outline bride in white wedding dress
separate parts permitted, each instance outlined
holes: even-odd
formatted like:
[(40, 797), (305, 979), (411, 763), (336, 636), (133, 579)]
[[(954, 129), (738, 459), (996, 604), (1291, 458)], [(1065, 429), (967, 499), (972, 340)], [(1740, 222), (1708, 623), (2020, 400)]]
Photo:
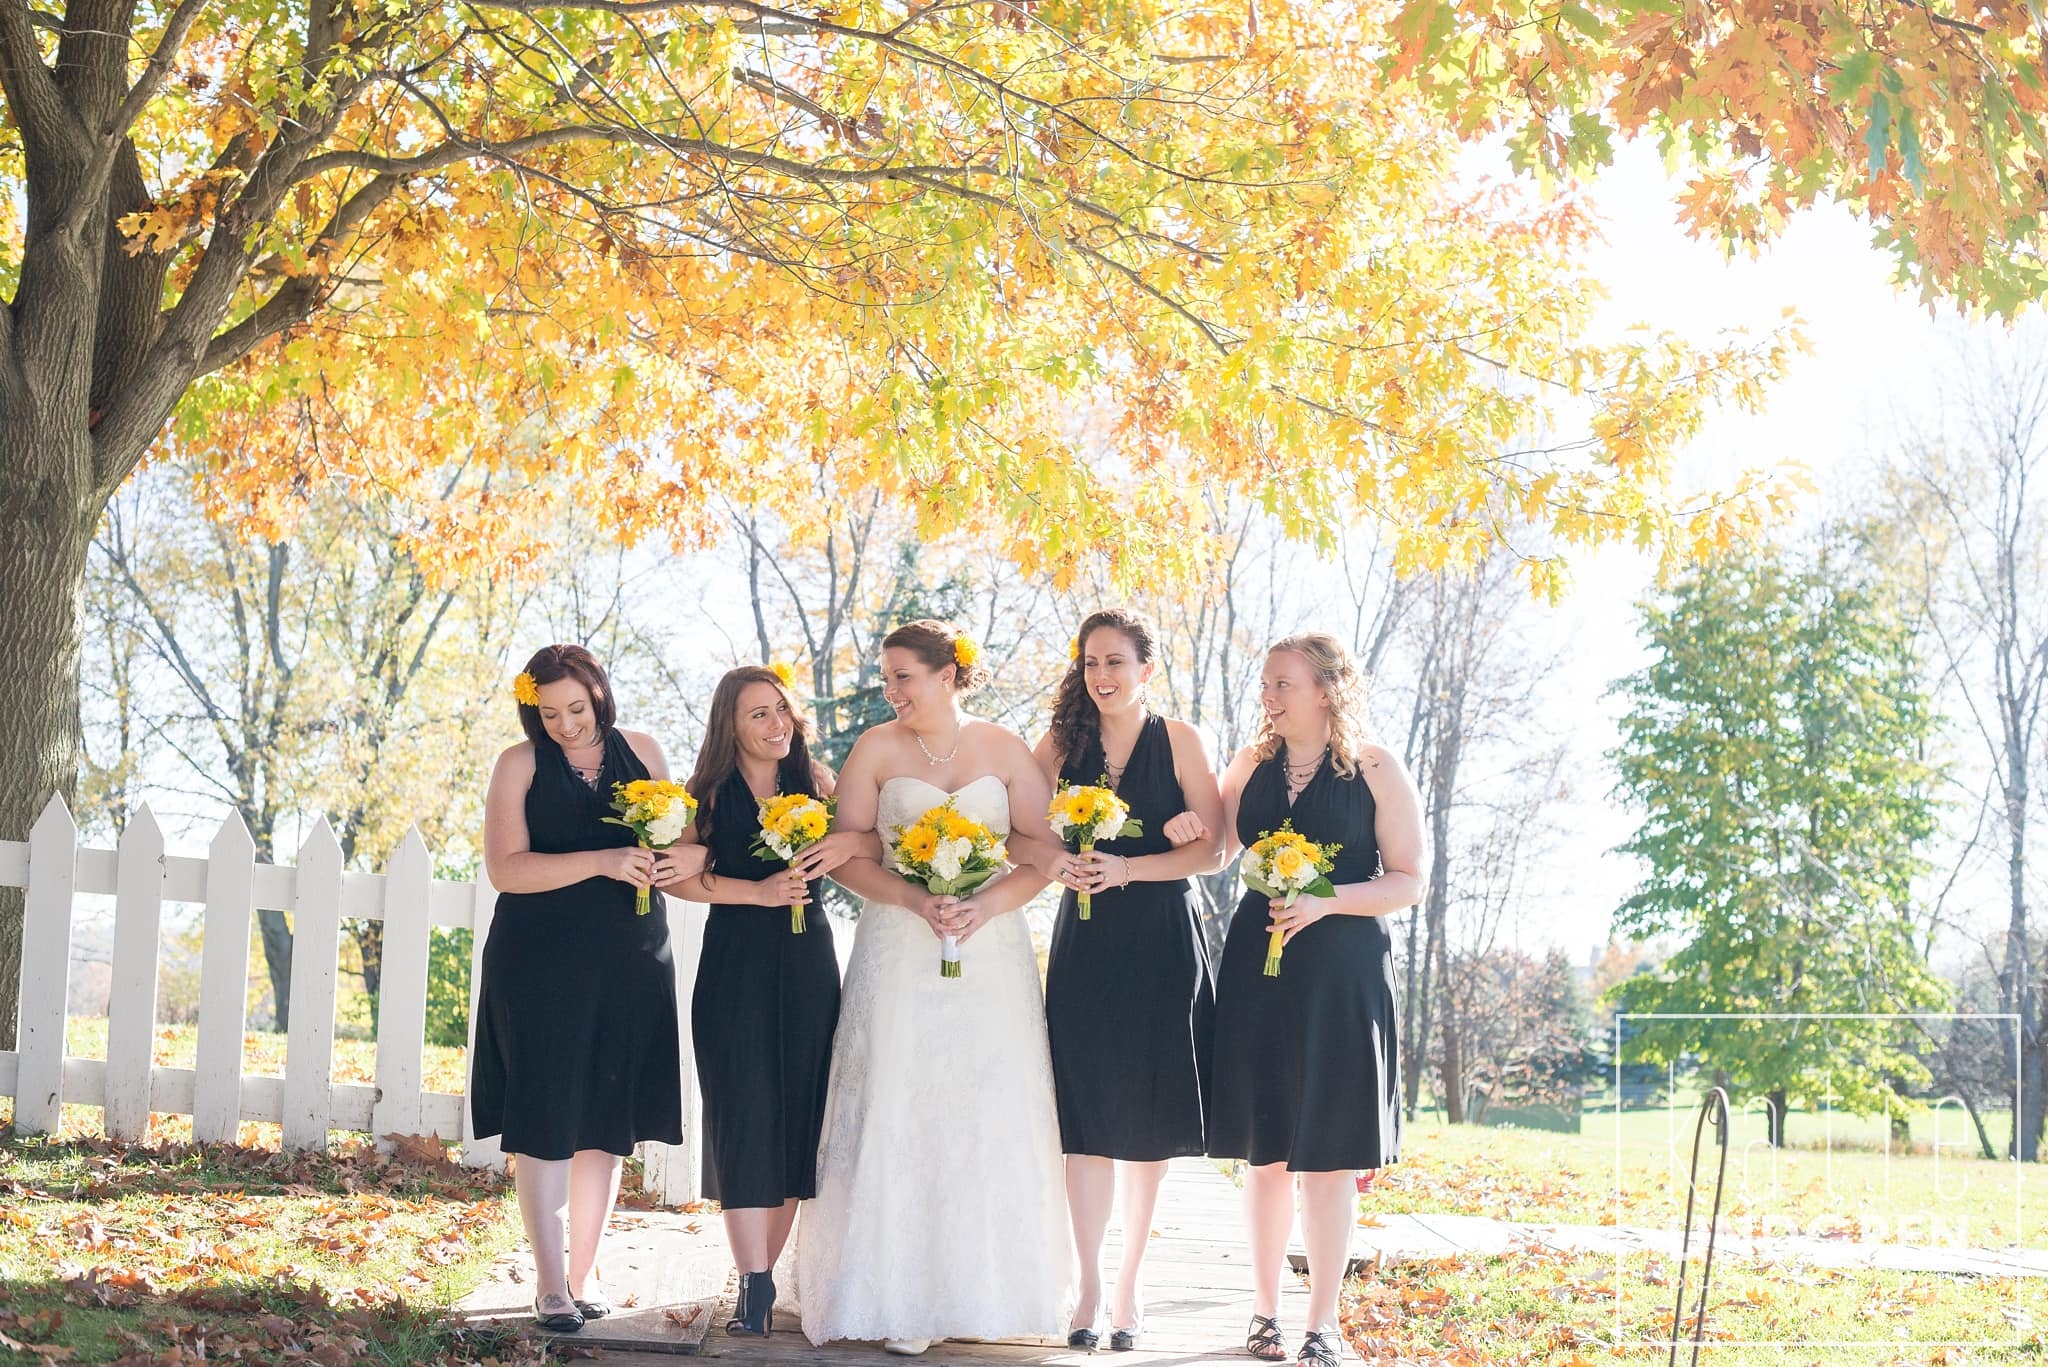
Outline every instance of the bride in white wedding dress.
[[(917, 1354), (936, 1338), (1062, 1334), (1071, 1266), (1061, 1152), (1038, 967), (1027, 924), (1017, 909), (1045, 884), (1034, 872), (1013, 869), (964, 899), (935, 896), (868, 859), (842, 865), (834, 878), (866, 898), (845, 978), (820, 1150), (817, 1196), (801, 1208), (797, 1256), (803, 1328), (810, 1341), (885, 1340), (892, 1351)], [(916, 622), (899, 628), (883, 641), (884, 693), (898, 717), (861, 735), (837, 783), (839, 829), (877, 829), (886, 848), (895, 832), (950, 796), (961, 813), (998, 831), (1054, 843), (1044, 817), (1051, 791), (1022, 739), (1003, 727), (962, 716), (957, 699), (980, 681), (971, 646), (948, 623)], [(940, 976), (940, 940), (950, 933), (960, 942), (961, 977)]]

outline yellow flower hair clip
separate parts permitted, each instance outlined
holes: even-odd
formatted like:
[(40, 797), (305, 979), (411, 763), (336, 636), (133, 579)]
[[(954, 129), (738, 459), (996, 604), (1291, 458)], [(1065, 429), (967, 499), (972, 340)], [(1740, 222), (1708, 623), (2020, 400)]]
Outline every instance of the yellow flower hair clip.
[(980, 656), (980, 646), (970, 637), (962, 633), (953, 642), (953, 654), (956, 664), (963, 668), (971, 668)]
[(1080, 656), (1080, 641), (1077, 636), (1070, 641), (1069, 658), (1071, 663), (1078, 661)]
[(527, 706), (539, 707), (540, 697), (537, 685), (530, 672), (522, 671), (515, 676), (513, 683), (513, 692), (518, 703)]
[(795, 686), (795, 677), (793, 668), (788, 662), (779, 660), (771, 662), (768, 667), (784, 688), (793, 690)]

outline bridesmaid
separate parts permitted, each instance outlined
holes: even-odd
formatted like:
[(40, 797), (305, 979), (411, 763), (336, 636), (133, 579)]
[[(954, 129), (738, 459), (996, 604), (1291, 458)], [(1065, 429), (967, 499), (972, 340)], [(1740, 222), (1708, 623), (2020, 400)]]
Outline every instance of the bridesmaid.
[[(1344, 648), (1335, 638), (1319, 633), (1290, 637), (1271, 646), (1262, 675), (1263, 720), (1258, 741), (1237, 755), (1224, 774), (1225, 827), (1232, 846), (1247, 845), (1286, 822), (1314, 842), (1338, 842), (1331, 898), (1302, 896), (1292, 908), (1248, 890), (1232, 918), (1218, 970), (1214, 1090), (1209, 1132), (1211, 1155), (1248, 1161), (1247, 1212), (1257, 1294), (1245, 1348), (1258, 1358), (1286, 1358), (1278, 1316), (1281, 1266), (1292, 1226), (1295, 1184), (1299, 1182), (1310, 1285), (1309, 1328), (1295, 1361), (1303, 1367), (1334, 1367), (1342, 1349), (1337, 1307), (1356, 1213), (1355, 1170), (1381, 1168), (1398, 1158), (1400, 1109), (1393, 954), (1384, 916), (1414, 903), (1423, 895), (1420, 797), (1396, 756), (1359, 735), (1355, 704), (1362, 680)], [(1263, 976), (1266, 947), (1272, 929), (1285, 932), (1280, 976)]]
[(649, 915), (634, 914), (638, 888), (673, 888), (702, 867), (703, 851), (678, 849), (659, 854), (638, 848), (629, 829), (605, 824), (614, 783), (670, 777), (660, 747), (647, 735), (616, 728), (614, 694), (600, 662), (579, 645), (549, 645), (534, 654), (515, 683), (519, 719), (528, 739), (500, 754), (489, 786), (484, 837), (487, 874), (500, 893), (481, 961), (476, 1042), (468, 1091), (475, 1135), (499, 1137), (513, 1164), (517, 1195), (536, 1270), (535, 1318), (546, 1330), (573, 1331), (612, 1308), (596, 1283), (598, 1251), (617, 1192), (622, 1160), (640, 1140), (681, 1143), (681, 1082), (674, 973), (663, 898), (655, 894)]
[[(1144, 827), (1136, 837), (1100, 842), (1089, 855), (1061, 852), (1047, 870), (1067, 886), (1053, 933), (1047, 974), (1046, 1005), (1071, 1218), (1081, 1269), (1080, 1292), (1067, 1343), (1091, 1351), (1099, 1344), (1103, 1243), (1121, 1171), (1123, 1247), (1109, 1346), (1118, 1352), (1136, 1348), (1142, 1319), (1143, 1262), (1159, 1190), (1169, 1158), (1205, 1152), (1204, 1108), (1214, 1004), (1209, 956), (1187, 879), (1222, 867), (1222, 797), (1198, 734), (1185, 723), (1155, 715), (1146, 706), (1146, 685), (1153, 671), (1154, 638), (1144, 618), (1110, 609), (1088, 616), (1077, 635), (1074, 662), (1058, 686), (1050, 730), (1033, 752), (1051, 780), (1113, 787)], [(1077, 919), (1077, 891), (1094, 897), (1090, 920)]]
[(689, 787), (702, 804), (686, 840), (709, 851), (703, 871), (683, 886), (684, 895), (711, 905), (690, 1009), (706, 1140), (707, 1195), (719, 1201), (741, 1286), (729, 1333), (768, 1334), (776, 1292), (771, 1274), (793, 1227), (798, 1201), (815, 1195), (817, 1152), (841, 989), (830, 918), (812, 913), (802, 934), (792, 933), (789, 906), (818, 902), (818, 878), (856, 854), (879, 859), (879, 842), (870, 834), (834, 832), (804, 850), (793, 868), (750, 850), (759, 830), (757, 800), (778, 794), (832, 795), (833, 774), (809, 756), (809, 726), (781, 676), (762, 666), (744, 666), (725, 673), (714, 691), (704, 741)]

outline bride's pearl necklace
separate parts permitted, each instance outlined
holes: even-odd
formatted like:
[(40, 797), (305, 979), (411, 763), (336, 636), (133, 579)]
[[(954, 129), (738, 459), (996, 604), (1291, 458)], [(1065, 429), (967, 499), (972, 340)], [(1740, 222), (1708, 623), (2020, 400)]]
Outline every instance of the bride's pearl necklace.
[(913, 730), (913, 737), (931, 767), (935, 767), (952, 761), (958, 753), (960, 734), (957, 731), (953, 748), (945, 756), (935, 756), (927, 746), (922, 735)]

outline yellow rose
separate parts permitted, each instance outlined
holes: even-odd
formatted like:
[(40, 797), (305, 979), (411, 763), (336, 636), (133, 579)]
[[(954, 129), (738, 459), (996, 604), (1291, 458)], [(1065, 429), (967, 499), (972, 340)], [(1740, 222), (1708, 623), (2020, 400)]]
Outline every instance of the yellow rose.
[(948, 811), (941, 819), (941, 828), (947, 837), (972, 838), (978, 834), (980, 829), (976, 823), (960, 815)]
[(1276, 852), (1273, 862), (1273, 868), (1280, 877), (1291, 881), (1301, 875), (1308, 863), (1299, 850), (1289, 847)]

